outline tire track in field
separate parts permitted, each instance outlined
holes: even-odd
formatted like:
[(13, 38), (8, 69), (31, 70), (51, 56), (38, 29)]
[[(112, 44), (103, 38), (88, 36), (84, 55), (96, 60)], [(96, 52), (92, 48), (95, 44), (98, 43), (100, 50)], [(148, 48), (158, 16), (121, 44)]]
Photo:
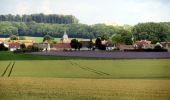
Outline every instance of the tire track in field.
[(84, 70), (86, 70), (94, 73), (100, 75), (110, 75), (110, 74), (100, 71), (94, 69), (84, 66), (82, 66), (74, 62), (70, 61), (69, 63), (72, 65), (76, 66)]
[(12, 66), (8, 75), (9, 78), (11, 74), (14, 66), (15, 64), (15, 62), (13, 62)]
[(4, 71), (1, 76), (2, 78), (4, 76), (10, 66), (12, 62), (9, 62), (9, 63)]

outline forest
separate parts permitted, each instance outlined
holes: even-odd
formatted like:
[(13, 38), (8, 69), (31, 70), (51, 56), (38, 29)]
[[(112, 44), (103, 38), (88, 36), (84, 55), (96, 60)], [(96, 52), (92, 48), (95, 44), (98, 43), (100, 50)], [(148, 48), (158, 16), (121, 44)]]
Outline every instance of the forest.
[(152, 43), (160, 42), (165, 41), (170, 41), (170, 23), (168, 22), (155, 22), (139, 23), (136, 25), (132, 26), (128, 25), (120, 26), (115, 26), (102, 24), (88, 25), (80, 23), (79, 23), (77, 18), (71, 15), (54, 15), (56, 14), (51, 15), (37, 14), (33, 14), (31, 15), (21, 15), (23, 16), (17, 15), (0, 15), (0, 37), (8, 37), (13, 34), (15, 35), (26, 36), (33, 36), (42, 37), (46, 35), (48, 35), (61, 38), (64, 32), (66, 31), (70, 38), (85, 38), (89, 39), (92, 38), (96, 38), (99, 36), (106, 40), (113, 36), (117, 35), (117, 37), (120, 37), (119, 41), (127, 44), (131, 44), (132, 43), (131, 39), (134, 38), (134, 40), (139, 40), (144, 39), (152, 41)]

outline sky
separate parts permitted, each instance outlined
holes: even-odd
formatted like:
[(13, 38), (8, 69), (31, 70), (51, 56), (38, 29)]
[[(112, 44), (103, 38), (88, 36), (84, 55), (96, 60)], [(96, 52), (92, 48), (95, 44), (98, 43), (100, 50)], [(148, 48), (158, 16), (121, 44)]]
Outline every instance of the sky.
[(79, 19), (80, 23), (92, 25), (91, 24), (103, 23), (114, 24), (112, 23), (134, 25), (140, 22), (170, 22), (170, 0), (0, 0), (0, 14), (14, 14), (14, 15), (18, 14), (22, 15), (23, 14), (33, 14), (37, 13), (52, 14), (54, 14), (73, 15)]

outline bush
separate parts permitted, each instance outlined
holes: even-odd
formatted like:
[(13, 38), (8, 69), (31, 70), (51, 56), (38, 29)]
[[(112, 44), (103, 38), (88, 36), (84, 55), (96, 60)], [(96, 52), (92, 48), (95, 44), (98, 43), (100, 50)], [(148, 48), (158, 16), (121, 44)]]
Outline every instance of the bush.
[(0, 43), (0, 51), (8, 51), (8, 48), (4, 46), (3, 42), (1, 45)]

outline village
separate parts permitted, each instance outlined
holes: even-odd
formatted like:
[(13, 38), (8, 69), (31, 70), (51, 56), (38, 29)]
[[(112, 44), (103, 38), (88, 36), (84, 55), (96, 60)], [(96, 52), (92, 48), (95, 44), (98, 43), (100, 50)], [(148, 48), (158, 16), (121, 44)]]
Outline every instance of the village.
[[(42, 43), (36, 43), (35, 41), (31, 40), (26, 40), (28, 39), (22, 40), (12, 40), (9, 38), (0, 38), (0, 44), (2, 44), (8, 49), (6, 50), (12, 51), (16, 51), (22, 49), (22, 48), (24, 44), (24, 48), (35, 48), (38, 50), (33, 50), (30, 52), (39, 51), (69, 51), (74, 50), (72, 46), (71, 45), (71, 40), (68, 36), (66, 32), (65, 31), (62, 38), (61, 38), (59, 42), (54, 43), (50, 43), (47, 41), (42, 41)], [(160, 48), (165, 49), (168, 51), (170, 51), (170, 42), (162, 42), (154, 44), (151, 44), (151, 41), (145, 40), (135, 41), (132, 45), (128, 45), (120, 43), (113, 44), (108, 41), (104, 40), (100, 42), (102, 43), (101, 44), (105, 46), (105, 49), (103, 50), (110, 51), (144, 51), (150, 51), (150, 50), (155, 48), (156, 47)], [(84, 40), (82, 39), (78, 42), (81, 43), (81, 47), (80, 49), (81, 51), (85, 51), (92, 50), (99, 51), (96, 47), (95, 41), (90, 40), (92, 39), (86, 40), (88, 39)]]

